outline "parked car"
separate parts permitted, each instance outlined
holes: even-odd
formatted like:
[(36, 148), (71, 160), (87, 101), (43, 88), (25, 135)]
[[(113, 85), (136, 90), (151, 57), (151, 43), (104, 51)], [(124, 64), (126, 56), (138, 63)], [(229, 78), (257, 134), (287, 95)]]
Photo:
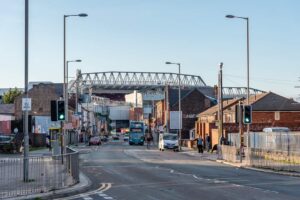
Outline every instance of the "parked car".
[(176, 134), (168, 133), (161, 133), (159, 136), (159, 150), (164, 151), (164, 149), (173, 149), (175, 151), (179, 150), (178, 149), (178, 138)]
[(89, 146), (94, 145), (99, 145), (97, 146), (101, 145), (101, 140), (100, 136), (94, 136), (90, 138), (89, 142)]
[(113, 140), (119, 140), (119, 136), (120, 135), (116, 134), (112, 136)]
[(287, 127), (267, 127), (263, 129), (263, 132), (271, 132), (269, 133), (276, 132), (282, 132), (287, 133), (285, 132), (290, 132), (290, 129)]
[(106, 135), (102, 136), (100, 136), (102, 142), (107, 142), (108, 140), (108, 136)]
[(0, 151), (3, 152), (8, 152), (15, 153), (20, 151), (21, 144), (18, 143), (15, 139), (15, 135), (0, 135)]
[(125, 133), (123, 139), (125, 141), (129, 141), (129, 133)]

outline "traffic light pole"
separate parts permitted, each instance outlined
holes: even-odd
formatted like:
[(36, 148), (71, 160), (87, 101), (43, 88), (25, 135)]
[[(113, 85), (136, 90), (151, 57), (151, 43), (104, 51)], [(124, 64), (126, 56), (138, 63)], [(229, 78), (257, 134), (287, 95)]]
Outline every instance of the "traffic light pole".
[(63, 134), (63, 121), (59, 121), (61, 122), (61, 133), (60, 137), (61, 143), (61, 159), (63, 165), (64, 163), (63, 156), (64, 152), (63, 139), (64, 139)]
[(242, 121), (243, 117), (243, 108), (241, 102), (242, 101), (239, 101), (238, 114), (239, 122), (239, 126), (240, 142), (240, 161), (242, 164), (242, 160), (243, 144), (243, 125)]

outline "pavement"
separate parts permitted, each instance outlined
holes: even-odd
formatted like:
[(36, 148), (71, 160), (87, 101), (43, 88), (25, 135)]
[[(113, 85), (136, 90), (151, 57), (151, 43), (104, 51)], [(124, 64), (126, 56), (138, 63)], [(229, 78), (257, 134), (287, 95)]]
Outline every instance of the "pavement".
[[(89, 187), (91, 183), (89, 179), (82, 173), (80, 171), (79, 178), (80, 182), (70, 187), (66, 187), (62, 189), (51, 191), (52, 192), (39, 193), (23, 196), (9, 198), (5, 198), (10, 200), (29, 199), (52, 199), (53, 196), (70, 194), (71, 193), (85, 190)], [(39, 149), (32, 151), (29, 152), (29, 157), (37, 157), (48, 156), (52, 155), (52, 152), (47, 148), (41, 148), (43, 149)], [(16, 158), (22, 158), (24, 154), (0, 154), (0, 160), (8, 160)], [(85, 149), (87, 146), (84, 144), (80, 144), (80, 145), (75, 147), (83, 153), (86, 153), (90, 151), (85, 152), (81, 149)], [(15, 188), (12, 189), (15, 190)]]
[(221, 163), (232, 166), (232, 167), (241, 168), (257, 171), (261, 172), (278, 174), (288, 176), (300, 177), (300, 173), (294, 172), (276, 171), (275, 170), (259, 168), (251, 167), (245, 162), (240, 163), (236, 163), (230, 162), (220, 159), (219, 158), (217, 153), (212, 153), (205, 151), (202, 153), (198, 153), (197, 150), (185, 147), (182, 147), (182, 151), (178, 153), (186, 154), (191, 156), (200, 157), (198, 158), (214, 161)]

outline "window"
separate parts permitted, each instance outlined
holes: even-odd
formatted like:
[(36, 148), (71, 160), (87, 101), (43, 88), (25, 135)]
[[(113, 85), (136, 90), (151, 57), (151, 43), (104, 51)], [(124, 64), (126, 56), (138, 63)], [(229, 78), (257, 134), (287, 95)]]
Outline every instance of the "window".
[(276, 111), (278, 112), (275, 112), (275, 120), (278, 120), (276, 121), (280, 120), (280, 112)]

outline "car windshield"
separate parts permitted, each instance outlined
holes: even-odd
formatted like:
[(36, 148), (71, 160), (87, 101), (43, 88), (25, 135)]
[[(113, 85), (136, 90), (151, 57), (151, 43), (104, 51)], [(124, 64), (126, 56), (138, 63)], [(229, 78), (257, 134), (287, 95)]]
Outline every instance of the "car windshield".
[(130, 136), (132, 138), (139, 138), (143, 136), (141, 133), (131, 133)]
[(98, 137), (92, 137), (91, 140), (99, 140), (101, 138), (97, 136)]
[(177, 136), (175, 135), (166, 135), (162, 138), (165, 140), (177, 140)]

